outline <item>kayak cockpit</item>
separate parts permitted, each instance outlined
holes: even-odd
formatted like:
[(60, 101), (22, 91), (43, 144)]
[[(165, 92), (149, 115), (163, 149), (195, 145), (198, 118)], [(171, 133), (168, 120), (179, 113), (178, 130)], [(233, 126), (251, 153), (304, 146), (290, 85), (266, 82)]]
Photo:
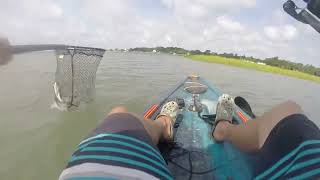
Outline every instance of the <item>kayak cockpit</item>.
[[(174, 127), (174, 144), (161, 144), (159, 148), (168, 164), (168, 166), (175, 179), (252, 179), (253, 175), (252, 166), (252, 162), (250, 156), (240, 151), (230, 144), (226, 142), (220, 143), (215, 142), (211, 135), (213, 123), (214, 122), (217, 103), (219, 97), (222, 93), (214, 87), (198, 76), (196, 77), (189, 77), (181, 83), (159, 104), (154, 107), (153, 113), (148, 113), (150, 119), (155, 119), (163, 104), (168, 101), (173, 100), (178, 102), (180, 109)], [(250, 118), (238, 108), (233, 118), (234, 123), (239, 124), (244, 122), (243, 117), (247, 120)]]

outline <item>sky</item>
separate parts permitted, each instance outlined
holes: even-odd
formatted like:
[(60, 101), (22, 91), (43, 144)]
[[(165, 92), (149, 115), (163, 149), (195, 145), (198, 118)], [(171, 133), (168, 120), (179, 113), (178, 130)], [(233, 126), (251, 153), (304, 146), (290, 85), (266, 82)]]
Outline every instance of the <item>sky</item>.
[[(103, 48), (124, 48), (166, 46), (176, 46), (188, 49), (209, 50), (220, 53), (233, 53), (261, 58), (278, 56), (285, 59), (306, 64), (312, 64), (320, 67), (320, 34), (308, 26), (294, 20), (281, 9), (285, 0), (0, 0), (0, 37), (7, 37), (11, 44), (62, 44), (88, 46)], [(300, 5), (304, 5), (301, 0), (294, 0)]]

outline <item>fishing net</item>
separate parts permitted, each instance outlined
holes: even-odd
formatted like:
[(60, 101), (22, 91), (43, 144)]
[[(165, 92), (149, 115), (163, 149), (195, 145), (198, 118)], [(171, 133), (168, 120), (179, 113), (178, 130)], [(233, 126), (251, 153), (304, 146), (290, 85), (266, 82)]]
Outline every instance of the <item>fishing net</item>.
[(55, 77), (54, 89), (55, 101), (56, 105), (60, 108), (69, 109), (73, 107), (79, 107), (81, 102), (88, 102), (93, 100), (95, 87), (96, 72), (100, 62), (104, 54), (105, 50), (101, 49), (81, 47), (66, 47), (65, 49), (56, 49), (56, 57), (57, 65)]

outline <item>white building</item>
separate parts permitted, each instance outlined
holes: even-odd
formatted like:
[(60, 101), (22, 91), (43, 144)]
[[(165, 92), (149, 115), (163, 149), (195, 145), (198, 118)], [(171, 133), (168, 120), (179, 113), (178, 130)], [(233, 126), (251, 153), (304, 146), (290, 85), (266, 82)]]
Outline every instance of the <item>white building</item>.
[(266, 65), (266, 63), (258, 62), (257, 63), (257, 64), (262, 65)]

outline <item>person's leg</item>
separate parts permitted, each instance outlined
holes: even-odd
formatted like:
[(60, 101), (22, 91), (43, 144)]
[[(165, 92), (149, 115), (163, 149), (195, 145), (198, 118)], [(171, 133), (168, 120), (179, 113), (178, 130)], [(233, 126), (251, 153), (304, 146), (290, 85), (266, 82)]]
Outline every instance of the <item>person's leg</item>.
[(287, 101), (287, 102), (280, 104), (256, 119), (240, 125), (233, 125), (226, 121), (219, 122), (216, 127), (213, 133), (214, 138), (219, 141), (228, 141), (230, 142), (240, 149), (246, 151), (256, 151), (262, 147), (270, 132), (278, 123), (280, 121), (286, 117), (293, 114), (301, 114), (302, 112), (301, 108), (295, 103), (291, 101)]
[(136, 117), (143, 125), (147, 132), (151, 138), (154, 145), (157, 145), (161, 139), (167, 139), (170, 129), (170, 117), (166, 116), (161, 116), (156, 119), (157, 120), (152, 120), (141, 117), (133, 113), (128, 112), (126, 108), (122, 106), (118, 106), (118, 107), (113, 108), (108, 115), (109, 116), (116, 113), (128, 113)]
[(151, 138), (154, 144), (154, 145), (158, 145), (159, 141), (168, 139), (169, 134), (170, 130), (170, 125), (171, 125), (170, 121), (171, 121), (170, 117), (166, 116), (161, 116), (156, 119), (157, 120), (152, 120), (144, 118), (143, 118), (134, 114), (132, 115), (134, 115), (141, 121), (144, 127)]
[(156, 146), (161, 138), (166, 137), (166, 126), (168, 120), (172, 120), (165, 116), (161, 116), (157, 120), (153, 121), (149, 119), (144, 119), (127, 111), (124, 107), (117, 107), (112, 110), (102, 122), (90, 133), (88, 137), (81, 141), (77, 148), (70, 159), (66, 167), (61, 174), (59, 179), (61, 180), (78, 179), (76, 178), (82, 179), (86, 177), (101, 179), (172, 179), (171, 173), (168, 169), (164, 159)]

